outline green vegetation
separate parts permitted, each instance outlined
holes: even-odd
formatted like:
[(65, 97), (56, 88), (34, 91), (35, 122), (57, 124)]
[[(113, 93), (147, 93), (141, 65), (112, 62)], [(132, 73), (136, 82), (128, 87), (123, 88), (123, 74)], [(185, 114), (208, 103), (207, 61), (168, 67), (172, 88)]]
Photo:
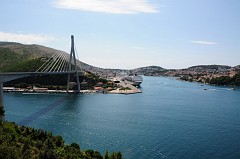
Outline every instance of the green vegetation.
[(130, 90), (132, 89), (128, 87), (123, 87), (121, 88), (119, 89), (121, 90), (125, 90), (123, 91)]
[(23, 126), (19, 126), (14, 123), (7, 122), (3, 122), (0, 128), (0, 158), (3, 159), (62, 159), (105, 159), (121, 159), (122, 157), (121, 152), (112, 153), (109, 155), (107, 150), (104, 158), (98, 151), (90, 150), (82, 151), (77, 143), (73, 143), (69, 145), (64, 144), (64, 141), (61, 136), (53, 136), (52, 133), (44, 131), (45, 130), (31, 128)]
[(134, 73), (143, 75), (148, 76), (161, 76), (165, 74), (167, 71), (168, 73), (168, 70), (158, 66), (149, 66), (145, 67), (141, 67), (136, 69), (134, 69), (130, 71), (134, 74), (136, 74)]
[(0, 127), (2, 124), (3, 120), (5, 111), (3, 106), (1, 104), (0, 107)]
[(211, 78), (206, 78), (200, 79), (201, 77), (201, 75), (193, 77), (192, 75), (184, 75), (179, 78), (182, 80), (192, 82), (194, 81), (199, 82), (207, 83), (213, 85), (225, 85), (240, 86), (240, 74), (237, 74), (232, 77), (228, 76), (223, 76)]
[[(42, 87), (47, 88), (50, 90), (64, 90), (66, 89), (67, 79), (67, 74), (63, 74), (57, 75), (43, 75), (26, 77), (19, 79), (14, 80), (4, 83), (4, 87), (5, 86), (20, 88), (26, 88), (30, 86)], [(106, 84), (107, 82), (107, 80), (101, 78), (91, 73), (87, 73), (82, 76), (78, 77), (80, 78), (81, 86), (80, 84), (81, 90), (91, 89), (99, 82), (103, 82), (101, 83)], [(71, 80), (69, 81), (76, 82), (76, 79), (74, 75), (71, 75)], [(71, 90), (72, 89), (76, 89), (77, 86), (72, 86)]]
[(19, 62), (4, 69), (2, 70), (5, 72), (34, 72), (40, 67), (43, 65), (44, 61), (45, 58), (35, 58), (37, 59), (32, 59)]
[[(33, 54), (34, 52), (36, 53), (37, 52), (35, 47), (26, 45), (16, 44), (6, 43), (5, 46), (3, 42), (1, 46), (0, 44), (0, 62), (1, 60), (0, 67), (0, 72), (8, 72), (19, 71), (20, 69), (24, 69), (20, 71), (22, 72), (25, 70), (30, 71), (26, 69), (29, 63), (29, 68), (33, 68), (33, 69), (39, 65), (37, 64), (41, 61), (40, 57), (45, 57), (38, 54)], [(33, 59), (37, 59), (38, 60), (30, 61)]]
[(101, 77), (94, 74), (90, 72), (85, 72), (83, 77), (80, 78), (80, 81), (85, 83), (86, 84), (81, 84), (80, 86), (82, 90), (93, 89), (94, 86), (98, 84), (96, 83), (103, 82), (101, 83), (106, 84), (108, 81), (105, 79), (101, 78)]
[(23, 57), (20, 55), (12, 51), (8, 48), (0, 48), (0, 62), (1, 60), (0, 67), (0, 72), (6, 72), (6, 70), (4, 69), (11, 67), (14, 63), (14, 65), (20, 63), (18, 62), (23, 60)]
[(0, 116), (4, 116), (5, 111), (3, 106), (0, 105)]
[(237, 74), (232, 77), (226, 76), (224, 76), (218, 77), (210, 79), (208, 83), (210, 84), (219, 85), (231, 85), (240, 86), (240, 74)]

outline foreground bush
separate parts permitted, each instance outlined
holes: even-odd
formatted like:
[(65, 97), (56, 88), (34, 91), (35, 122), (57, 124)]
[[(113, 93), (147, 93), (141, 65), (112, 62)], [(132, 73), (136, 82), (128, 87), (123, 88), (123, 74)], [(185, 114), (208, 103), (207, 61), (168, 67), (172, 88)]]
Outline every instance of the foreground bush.
[(106, 158), (111, 159), (122, 159), (122, 152), (112, 153), (108, 156), (108, 150), (104, 156), (104, 157), (97, 151), (90, 150), (82, 151), (77, 143), (73, 143), (69, 145), (65, 145), (63, 140), (61, 136), (53, 136), (52, 133), (44, 131), (45, 130), (31, 128), (23, 126), (19, 126), (14, 123), (7, 122), (3, 122), (0, 128), (0, 158), (3, 159), (61, 159), (102, 159)]

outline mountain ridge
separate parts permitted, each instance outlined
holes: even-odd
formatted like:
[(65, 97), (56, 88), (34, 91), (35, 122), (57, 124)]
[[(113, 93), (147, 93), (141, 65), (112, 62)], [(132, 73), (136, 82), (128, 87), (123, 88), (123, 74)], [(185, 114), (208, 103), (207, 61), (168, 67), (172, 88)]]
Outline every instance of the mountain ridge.
[[(240, 70), (240, 65), (235, 66), (233, 67), (225, 65), (199, 65), (191, 66), (187, 68), (179, 69), (168, 69), (158, 66), (146, 66), (133, 69), (110, 69), (102, 68), (90, 65), (81, 61), (77, 61), (78, 65), (80, 65), (83, 70), (97, 74), (101, 76), (105, 76), (114, 75), (123, 72), (129, 72), (143, 75), (156, 76), (162, 76), (160, 75), (169, 76), (176, 76), (171, 73), (175, 72), (194, 71), (199, 72), (210, 71), (235, 70)], [(27, 60), (31, 60), (39, 58), (46, 57), (50, 58), (55, 52), (59, 51), (61, 51), (56, 49), (40, 45), (34, 44), (32, 44), (28, 45), (19, 43), (11, 42), (0, 42), (0, 72), (4, 72), (4, 67), (14, 67), (11, 65), (16, 65), (21, 63), (22, 62), (26, 62)]]

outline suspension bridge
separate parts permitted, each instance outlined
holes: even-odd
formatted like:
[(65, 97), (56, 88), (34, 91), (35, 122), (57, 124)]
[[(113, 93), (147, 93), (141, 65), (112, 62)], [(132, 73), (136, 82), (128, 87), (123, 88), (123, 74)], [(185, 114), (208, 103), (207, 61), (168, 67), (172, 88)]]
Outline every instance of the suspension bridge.
[(0, 106), (4, 106), (3, 89), (3, 83), (6, 82), (17, 79), (30, 76), (48, 75), (51, 74), (67, 74), (68, 76), (66, 83), (67, 83), (67, 88), (66, 92), (69, 93), (70, 83), (70, 75), (73, 74), (75, 75), (77, 83), (77, 90), (75, 90), (75, 94), (80, 92), (80, 86), (79, 77), (82, 73), (81, 68), (77, 66), (76, 59), (75, 47), (74, 42), (74, 37), (75, 36), (71, 35), (71, 49), (70, 54), (61, 51), (57, 51), (47, 60), (43, 63), (43, 65), (34, 72), (8, 72), (0, 73)]

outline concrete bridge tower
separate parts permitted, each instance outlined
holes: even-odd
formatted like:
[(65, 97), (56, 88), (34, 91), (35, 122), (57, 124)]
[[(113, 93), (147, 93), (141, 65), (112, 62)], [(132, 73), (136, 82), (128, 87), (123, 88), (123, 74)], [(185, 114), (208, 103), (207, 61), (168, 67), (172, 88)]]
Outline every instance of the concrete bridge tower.
[[(75, 68), (75, 70), (74, 70), (76, 74), (77, 87), (77, 91), (74, 93), (80, 93), (80, 87), (79, 76), (77, 68), (76, 59), (75, 50), (74, 41), (74, 37), (75, 36), (71, 35), (71, 49), (69, 61), (69, 71), (72, 71), (72, 64), (74, 64)], [(70, 82), (70, 73), (68, 73), (67, 88), (67, 93), (69, 92)]]

